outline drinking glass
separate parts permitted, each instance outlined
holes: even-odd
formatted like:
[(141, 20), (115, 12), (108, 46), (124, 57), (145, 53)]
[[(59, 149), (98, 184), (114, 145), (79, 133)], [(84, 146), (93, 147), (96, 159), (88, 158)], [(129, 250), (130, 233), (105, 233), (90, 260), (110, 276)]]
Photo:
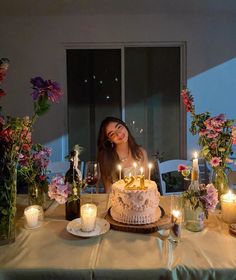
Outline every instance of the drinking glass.
[(85, 172), (85, 180), (87, 184), (91, 187), (91, 192), (93, 192), (93, 188), (95, 185), (95, 189), (100, 177), (100, 170), (99, 163), (95, 161), (88, 161), (87, 163), (86, 161)]

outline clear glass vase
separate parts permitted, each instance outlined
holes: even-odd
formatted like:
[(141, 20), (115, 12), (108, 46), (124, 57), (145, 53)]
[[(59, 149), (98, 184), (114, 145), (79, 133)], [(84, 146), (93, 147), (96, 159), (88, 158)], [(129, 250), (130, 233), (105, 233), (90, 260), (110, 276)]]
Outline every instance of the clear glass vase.
[(220, 199), (221, 195), (227, 192), (229, 187), (228, 186), (228, 179), (227, 175), (225, 171), (225, 168), (221, 167), (220, 167), (213, 169), (213, 174), (211, 180), (212, 184), (214, 185), (218, 192), (218, 198), (220, 202)]
[(15, 241), (15, 224), (16, 202), (16, 188), (17, 174), (16, 163), (10, 163), (3, 165), (5, 166), (0, 165), (0, 245), (3, 245), (11, 243)]
[(184, 222), (185, 228), (189, 230), (189, 231), (196, 232), (202, 231), (204, 229), (204, 225), (205, 215), (203, 210), (201, 207), (197, 207), (195, 210), (190, 204), (186, 204), (184, 208)]
[(42, 186), (36, 183), (30, 183), (32, 184), (28, 184), (28, 201), (29, 205), (39, 205), (43, 207), (44, 209), (44, 194)]

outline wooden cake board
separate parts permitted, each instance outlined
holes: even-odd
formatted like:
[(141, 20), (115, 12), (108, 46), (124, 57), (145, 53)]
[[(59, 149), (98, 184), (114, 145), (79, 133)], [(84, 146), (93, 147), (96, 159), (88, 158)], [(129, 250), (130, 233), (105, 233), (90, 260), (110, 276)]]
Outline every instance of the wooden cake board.
[(152, 233), (158, 230), (167, 229), (169, 229), (171, 226), (171, 220), (170, 216), (166, 215), (164, 210), (163, 208), (159, 206), (161, 211), (161, 216), (159, 220), (157, 222), (143, 225), (124, 224), (114, 220), (113, 219), (110, 213), (110, 208), (105, 218), (110, 224), (110, 228), (115, 230), (128, 232), (141, 233)]

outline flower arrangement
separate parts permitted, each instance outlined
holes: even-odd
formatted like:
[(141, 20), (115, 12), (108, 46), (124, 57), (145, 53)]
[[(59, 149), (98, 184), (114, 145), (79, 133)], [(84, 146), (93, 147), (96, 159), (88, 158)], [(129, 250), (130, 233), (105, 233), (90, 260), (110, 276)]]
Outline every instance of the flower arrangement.
[[(37, 118), (45, 113), (49, 110), (51, 102), (58, 102), (63, 93), (58, 84), (50, 80), (44, 80), (40, 77), (36, 77), (30, 80), (34, 91), (32, 93), (34, 104), (34, 113), (31, 119), (27, 116), (22, 118), (9, 116), (4, 117), (2, 113), (2, 107), (0, 107), (0, 241), (3, 239), (8, 240), (13, 239), (12, 236), (14, 232), (11, 225), (14, 221), (14, 217), (16, 210), (16, 170), (18, 163), (21, 163), (21, 171), (26, 179), (32, 180), (37, 178), (35, 166), (41, 162), (38, 157), (40, 153), (40, 146), (33, 145), (31, 135), (34, 124)], [(9, 60), (3, 57), (0, 61), (0, 85), (5, 78), (9, 65)], [(0, 99), (7, 94), (0, 88)], [(43, 170), (42, 165), (38, 168), (41, 169), (41, 176)], [(24, 157), (27, 153), (28, 157)], [(45, 177), (37, 177), (42, 179)], [(49, 157), (48, 153), (46, 157)]]
[(193, 135), (199, 135), (198, 143), (201, 148), (200, 155), (209, 163), (217, 177), (214, 182), (220, 194), (226, 191), (225, 189), (227, 184), (227, 177), (225, 176), (225, 172), (227, 168), (227, 163), (232, 163), (232, 161), (229, 157), (233, 154), (232, 147), (233, 144), (236, 144), (236, 126), (233, 125), (235, 120), (230, 119), (226, 119), (225, 114), (220, 114), (214, 117), (211, 117), (209, 112), (205, 112), (200, 114), (196, 114), (195, 111), (194, 101), (193, 97), (189, 91), (186, 89), (181, 92), (182, 99), (186, 109), (191, 115), (192, 120), (191, 124), (190, 131)]
[(198, 114), (195, 113), (195, 109), (193, 96), (191, 94), (189, 90), (183, 90), (181, 93), (186, 110), (186, 111), (191, 113), (192, 121), (190, 131), (193, 135), (199, 135), (198, 143), (202, 149), (200, 154), (210, 163), (213, 168), (220, 166), (226, 167), (226, 163), (230, 162), (229, 156), (233, 154), (232, 149), (232, 144), (236, 144), (236, 126), (232, 126), (235, 120), (226, 119), (224, 113), (214, 117), (211, 117), (209, 112)]
[(208, 184), (206, 187), (204, 184), (200, 185), (199, 190), (195, 190), (190, 188), (188, 190), (181, 194), (181, 197), (183, 205), (185, 205), (190, 202), (190, 206), (195, 210), (199, 207), (199, 208), (203, 209), (206, 218), (208, 218), (208, 214), (210, 211), (214, 211), (216, 206), (218, 202), (218, 193), (216, 189), (213, 184)]
[(81, 172), (78, 168), (78, 164), (80, 160), (79, 157), (80, 154), (83, 150), (83, 148), (78, 145), (75, 145), (73, 151), (71, 151), (69, 156), (65, 157), (70, 160), (70, 169), (66, 172), (65, 176), (57, 175), (53, 177), (50, 184), (49, 185), (48, 190), (48, 194), (51, 199), (55, 199), (59, 204), (63, 204), (67, 202), (75, 201), (79, 199), (80, 199), (80, 195), (81, 191), (86, 185), (86, 181), (82, 180), (82, 176)]
[[(41, 193), (44, 192), (46, 193), (48, 189), (48, 174), (47, 167), (49, 163), (49, 159), (51, 154), (51, 149), (40, 144), (32, 144), (30, 149), (28, 149), (28, 145), (23, 145), (21, 153), (19, 155), (19, 162), (18, 173), (23, 177), (24, 181), (28, 184), (28, 188), (32, 187), (33, 189), (35, 185), (41, 189)], [(35, 203), (38, 204), (37, 201), (36, 199)]]

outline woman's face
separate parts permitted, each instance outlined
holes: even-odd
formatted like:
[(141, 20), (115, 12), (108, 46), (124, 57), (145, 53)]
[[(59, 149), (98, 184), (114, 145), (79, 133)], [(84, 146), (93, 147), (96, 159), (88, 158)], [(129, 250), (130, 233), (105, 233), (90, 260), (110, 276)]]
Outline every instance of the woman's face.
[(126, 143), (128, 140), (128, 132), (126, 128), (122, 124), (115, 122), (111, 122), (107, 125), (106, 130), (106, 134), (110, 141), (116, 144)]

